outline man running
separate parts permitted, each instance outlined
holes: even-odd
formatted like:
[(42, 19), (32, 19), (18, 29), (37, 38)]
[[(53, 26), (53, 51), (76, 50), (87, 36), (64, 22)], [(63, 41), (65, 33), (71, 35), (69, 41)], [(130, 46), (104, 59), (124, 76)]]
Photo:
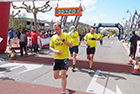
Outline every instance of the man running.
[(75, 32), (75, 26), (71, 26), (70, 31), (72, 32), (69, 32), (69, 34), (73, 40), (72, 43), (72, 48), (69, 47), (70, 52), (71, 56), (72, 58), (73, 56), (73, 67), (72, 71), (75, 72), (76, 58), (77, 55), (79, 50), (78, 48), (79, 44), (79, 34), (76, 30)]
[(101, 32), (100, 35), (100, 43), (101, 47), (103, 43), (103, 38), (104, 36)]
[(90, 33), (87, 33), (84, 38), (84, 42), (87, 46), (87, 60), (88, 58), (90, 62), (89, 66), (89, 70), (88, 73), (90, 74), (91, 73), (91, 69), (93, 64), (93, 58), (95, 53), (96, 41), (96, 40), (100, 40), (99, 35), (93, 32), (95, 32), (95, 27), (93, 27), (90, 29)]
[[(53, 35), (50, 42), (50, 49), (53, 53), (54, 51), (54, 60), (53, 64), (54, 76), (55, 79), (62, 79), (61, 83), (62, 89), (62, 94), (66, 94), (65, 91), (67, 82), (66, 79), (66, 73), (68, 69), (68, 64), (69, 60), (68, 62), (69, 54), (69, 47), (72, 47), (72, 40), (69, 35), (70, 34), (65, 33), (62, 33), (61, 30), (62, 29), (60, 23), (55, 23), (53, 26), (54, 30), (56, 34), (57, 35)], [(61, 76), (59, 73), (61, 69)]]

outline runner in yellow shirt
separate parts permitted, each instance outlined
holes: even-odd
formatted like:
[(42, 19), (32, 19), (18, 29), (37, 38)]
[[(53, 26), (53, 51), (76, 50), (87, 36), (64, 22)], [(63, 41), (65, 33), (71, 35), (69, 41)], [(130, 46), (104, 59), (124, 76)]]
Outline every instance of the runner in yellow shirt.
[[(69, 35), (70, 34), (64, 33), (62, 33), (61, 30), (62, 29), (60, 23), (56, 23), (53, 25), (56, 35), (53, 35), (50, 42), (50, 49), (53, 53), (54, 51), (54, 60), (53, 64), (54, 78), (57, 79), (62, 79), (61, 83), (62, 89), (62, 94), (66, 94), (65, 91), (67, 82), (66, 79), (67, 76), (66, 73), (68, 69), (68, 65), (69, 61), (68, 62), (69, 54), (69, 47), (72, 47), (72, 40)], [(61, 75), (59, 75), (60, 69), (61, 71)]]
[(110, 38), (110, 34), (108, 34), (108, 40)]
[(73, 67), (72, 71), (75, 72), (76, 58), (77, 55), (79, 50), (78, 48), (79, 44), (79, 34), (76, 30), (75, 32), (75, 26), (71, 26), (69, 34), (73, 40), (72, 43), (72, 48), (69, 47), (70, 52), (71, 56), (72, 58), (73, 56)]
[(100, 35), (100, 43), (101, 47), (103, 43), (103, 38), (104, 36), (101, 32)]
[(96, 40), (100, 40), (99, 35), (93, 32), (95, 32), (95, 27), (93, 27), (90, 29), (90, 33), (87, 33), (84, 38), (84, 42), (87, 46), (87, 59), (91, 60), (90, 61), (88, 74), (89, 73), (91, 73), (91, 69), (93, 64), (93, 59), (95, 52), (96, 44)]

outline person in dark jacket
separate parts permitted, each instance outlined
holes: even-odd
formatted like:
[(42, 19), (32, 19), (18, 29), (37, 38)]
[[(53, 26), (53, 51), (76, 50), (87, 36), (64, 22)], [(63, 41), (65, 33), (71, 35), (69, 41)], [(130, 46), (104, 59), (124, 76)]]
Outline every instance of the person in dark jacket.
[(137, 47), (137, 43), (138, 37), (135, 33), (135, 31), (132, 31), (132, 35), (129, 41), (131, 43), (130, 46), (130, 55), (129, 56), (133, 55), (132, 56), (132, 59), (135, 59), (135, 55)]
[(21, 33), (19, 38), (20, 44), (20, 52), (22, 57), (23, 55), (23, 48), (24, 48), (26, 55), (27, 56), (28, 56), (27, 51), (27, 46), (26, 48), (27, 42), (27, 38), (26, 31), (22, 31), (22, 33)]
[(20, 39), (20, 36), (22, 32), (22, 29), (21, 29), (15, 34), (17, 34), (17, 38)]

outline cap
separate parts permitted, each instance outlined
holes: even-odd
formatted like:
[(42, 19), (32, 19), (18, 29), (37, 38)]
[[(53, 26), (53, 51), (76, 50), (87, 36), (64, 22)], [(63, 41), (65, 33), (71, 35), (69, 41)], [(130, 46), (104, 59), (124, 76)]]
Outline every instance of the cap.
[(70, 32), (74, 27), (76, 26), (71, 26), (70, 28)]

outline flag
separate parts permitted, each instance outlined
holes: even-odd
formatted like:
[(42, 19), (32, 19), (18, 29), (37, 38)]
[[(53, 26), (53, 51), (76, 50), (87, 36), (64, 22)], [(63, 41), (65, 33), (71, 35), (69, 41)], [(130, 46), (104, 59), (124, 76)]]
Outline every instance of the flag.
[(132, 19), (130, 30), (131, 31), (134, 23), (135, 17), (135, 16), (137, 13), (137, 11), (135, 11), (135, 12)]
[(137, 31), (140, 27), (140, 13), (137, 21), (137, 27), (138, 25)]

